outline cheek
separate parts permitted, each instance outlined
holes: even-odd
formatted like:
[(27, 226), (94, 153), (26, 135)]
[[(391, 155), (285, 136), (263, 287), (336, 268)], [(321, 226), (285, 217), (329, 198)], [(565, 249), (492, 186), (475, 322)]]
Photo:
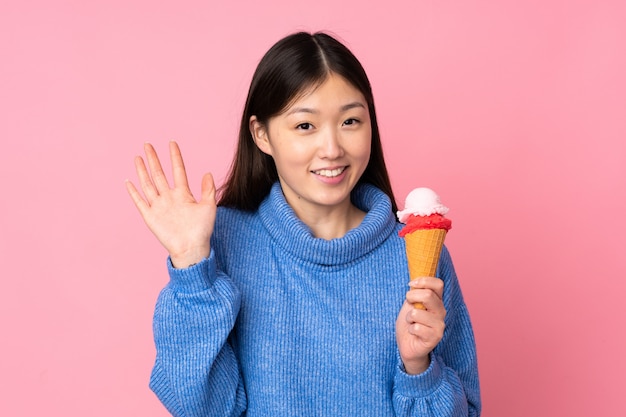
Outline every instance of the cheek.
[(361, 159), (369, 161), (371, 153), (371, 143), (372, 145), (371, 135), (364, 135), (360, 140), (356, 142), (353, 150), (354, 154)]
[(296, 141), (283, 137), (276, 137), (273, 143), (273, 157), (276, 165), (278, 166), (285, 167), (302, 164), (310, 159), (310, 153), (309, 149)]

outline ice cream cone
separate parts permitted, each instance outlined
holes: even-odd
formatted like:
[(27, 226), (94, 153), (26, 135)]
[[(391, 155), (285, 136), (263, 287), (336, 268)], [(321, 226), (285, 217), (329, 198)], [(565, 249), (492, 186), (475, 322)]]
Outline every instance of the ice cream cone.
[[(451, 227), (451, 221), (444, 217), (448, 210), (440, 201), (436, 193), (430, 189), (422, 187), (413, 190), (407, 197), (404, 210), (397, 212), (398, 218), (405, 225), (399, 233), (405, 240), (409, 274), (411, 280), (421, 277), (431, 277), (435, 276), (440, 255), (447, 232)], [(416, 308), (425, 309), (421, 303), (415, 303)]]
[[(442, 249), (447, 230), (443, 229), (423, 229), (404, 235), (410, 280), (426, 276), (431, 277), (435, 276), (440, 254)], [(423, 303), (415, 303), (414, 307), (420, 309), (424, 309)]]
[(426, 229), (422, 230), (417, 230), (404, 236), (409, 270), (410, 275), (410, 279), (426, 276), (433, 277), (435, 275), (439, 258), (447, 232), (445, 229)]

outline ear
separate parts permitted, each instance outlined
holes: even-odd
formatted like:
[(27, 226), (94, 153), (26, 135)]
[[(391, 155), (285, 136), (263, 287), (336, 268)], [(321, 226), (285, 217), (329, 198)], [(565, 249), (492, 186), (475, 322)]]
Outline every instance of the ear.
[(265, 125), (258, 120), (256, 116), (250, 116), (249, 127), (250, 131), (253, 139), (258, 148), (263, 152), (271, 156), (272, 154), (267, 129)]

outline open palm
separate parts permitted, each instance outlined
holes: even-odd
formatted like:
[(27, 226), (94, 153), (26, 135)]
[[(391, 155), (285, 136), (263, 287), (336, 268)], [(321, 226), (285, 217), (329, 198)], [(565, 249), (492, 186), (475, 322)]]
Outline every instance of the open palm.
[(176, 142), (170, 142), (170, 154), (174, 184), (171, 188), (155, 151), (151, 144), (144, 145), (148, 167), (140, 156), (135, 157), (135, 165), (143, 197), (131, 181), (127, 181), (127, 190), (148, 227), (168, 252), (174, 266), (181, 268), (199, 262), (210, 254), (210, 239), (214, 226), (216, 211), (215, 186), (211, 174), (205, 174), (202, 180), (200, 201), (195, 199), (189, 188), (186, 172), (180, 150)]

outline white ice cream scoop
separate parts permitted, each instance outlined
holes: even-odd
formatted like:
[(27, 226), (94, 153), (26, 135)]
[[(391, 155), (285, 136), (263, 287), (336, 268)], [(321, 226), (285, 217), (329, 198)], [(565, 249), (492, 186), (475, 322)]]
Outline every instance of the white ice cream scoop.
[(445, 215), (449, 210), (449, 208), (442, 204), (439, 197), (432, 189), (423, 187), (413, 189), (407, 196), (405, 202), (405, 209), (397, 212), (397, 215), (400, 222), (405, 223), (408, 218), (412, 215), (425, 216), (435, 214)]

